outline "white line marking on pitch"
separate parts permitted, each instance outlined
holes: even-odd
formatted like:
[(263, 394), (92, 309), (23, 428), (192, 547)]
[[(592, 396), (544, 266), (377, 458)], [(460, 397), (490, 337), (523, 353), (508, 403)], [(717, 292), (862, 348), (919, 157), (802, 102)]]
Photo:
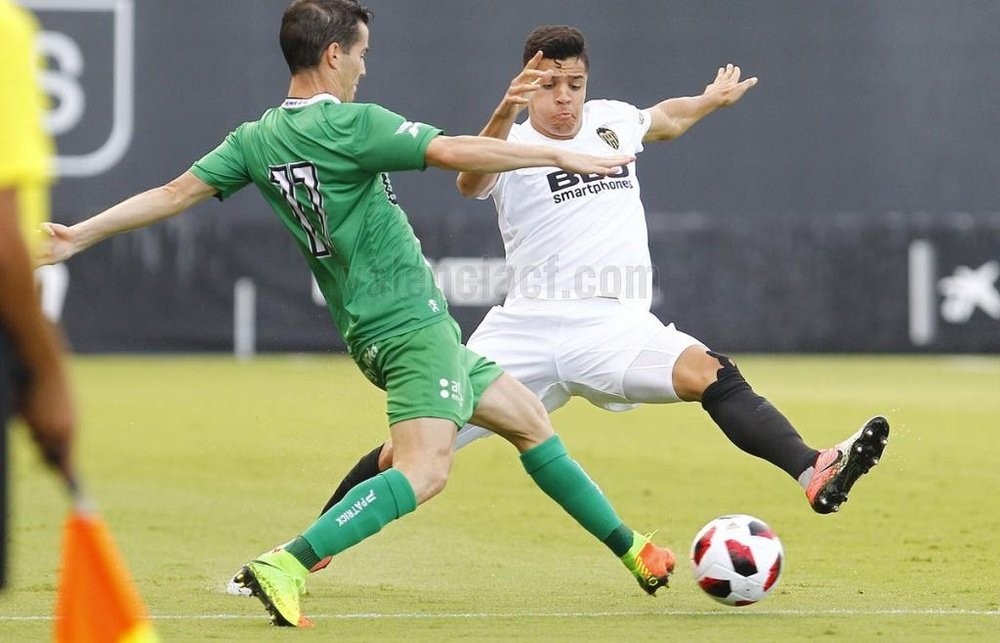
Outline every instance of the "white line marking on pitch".
[[(456, 619), (525, 618), (594, 618), (650, 616), (795, 616), (799, 617), (834, 616), (1000, 616), (1000, 610), (929, 609), (845, 610), (750, 610), (713, 611), (669, 610), (650, 612), (621, 611), (617, 612), (565, 612), (543, 613), (361, 613), (335, 614), (310, 614), (311, 619), (368, 620), (391, 619)], [(155, 620), (223, 620), (266, 619), (266, 614), (197, 614), (193, 615), (154, 615), (149, 618)], [(53, 615), (43, 616), (0, 616), (0, 621), (53, 621)]]

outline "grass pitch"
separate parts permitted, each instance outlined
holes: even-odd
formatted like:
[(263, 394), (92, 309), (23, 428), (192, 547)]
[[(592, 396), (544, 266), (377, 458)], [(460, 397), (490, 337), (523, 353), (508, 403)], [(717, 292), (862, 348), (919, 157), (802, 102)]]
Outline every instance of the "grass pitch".
[[(304, 607), (316, 620), (315, 630), (294, 632), (271, 628), (258, 601), (224, 595), (224, 583), (245, 560), (306, 528), (346, 469), (385, 437), (384, 398), (346, 358), (267, 357), (240, 364), (228, 358), (75, 358), (73, 368), (83, 422), (79, 463), (164, 641), (377, 640), (727, 640), (1000, 640), (1000, 515), (995, 504), (1000, 482), (1000, 357), (771, 357), (747, 356), (739, 362), (749, 381), (789, 416), (812, 446), (824, 447), (842, 439), (875, 413), (888, 415), (893, 428), (883, 462), (857, 486), (840, 515), (814, 516), (797, 485), (782, 472), (733, 448), (697, 405), (647, 406), (626, 414), (609, 414), (578, 400), (552, 416), (569, 449), (607, 493), (623, 518), (638, 530), (660, 530), (656, 540), (675, 549), (682, 561), (669, 589), (650, 599), (611, 555), (532, 486), (512, 448), (498, 438), (479, 442), (459, 454), (449, 487), (442, 496), (337, 559), (330, 569), (312, 577)], [(65, 497), (19, 431), (14, 437), (11, 587), (0, 599), (0, 641), (49, 641)], [(740, 610), (717, 605), (698, 590), (685, 559), (693, 533), (712, 517), (739, 511), (767, 520), (783, 540), (787, 561), (780, 584), (766, 602)]]

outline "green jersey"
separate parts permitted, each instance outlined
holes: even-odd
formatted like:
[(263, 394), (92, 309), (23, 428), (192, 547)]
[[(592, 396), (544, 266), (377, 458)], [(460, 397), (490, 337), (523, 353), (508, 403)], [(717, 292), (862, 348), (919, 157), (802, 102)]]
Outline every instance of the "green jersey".
[(407, 332), (443, 320), (448, 308), (403, 211), (397, 204), (386, 171), (424, 169), (426, 147), (441, 130), (414, 122), (374, 104), (346, 104), (326, 93), (307, 100), (287, 99), (282, 106), (268, 110), (258, 121), (244, 123), (190, 169), (197, 177), (218, 190), (218, 197), (223, 200), (252, 181), (296, 240), (324, 296), (335, 323), (353, 355), (376, 340)]

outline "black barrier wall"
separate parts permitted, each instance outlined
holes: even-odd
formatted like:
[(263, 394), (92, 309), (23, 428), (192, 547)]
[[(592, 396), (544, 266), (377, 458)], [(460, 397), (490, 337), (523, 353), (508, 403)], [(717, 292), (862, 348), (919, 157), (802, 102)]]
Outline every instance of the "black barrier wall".
[[(676, 142), (650, 144), (639, 160), (658, 290), (654, 312), (714, 346), (729, 351), (1000, 351), (1000, 196), (997, 116), (1000, 3), (982, 1), (881, 0), (877, 2), (568, 1), (484, 3), (456, 0), (411, 2), (373, 0), (372, 49), (358, 96), (455, 134), (478, 132), (519, 67), (522, 38), (537, 24), (574, 24), (587, 34), (591, 52), (590, 98), (621, 98), (645, 108), (666, 97), (701, 92), (721, 63), (736, 62), (761, 82), (739, 105), (710, 117)], [(285, 0), (38, 0), (24, 4), (36, 8), (42, 23), (61, 178), (54, 191), (54, 219), (69, 224), (181, 173), (237, 125), (281, 101), (288, 79), (277, 45), (277, 27)], [(251, 188), (225, 204), (207, 203), (165, 224), (109, 240), (71, 261), (62, 319), (77, 351), (230, 351), (234, 341), (234, 291), (238, 281), (257, 295), (247, 310), (260, 350), (329, 350), (343, 347), (312, 291), (309, 276), (291, 241)], [(491, 204), (464, 200), (453, 190), (454, 175), (433, 171), (393, 175), (394, 184), (467, 336), (502, 292), (502, 248)]]

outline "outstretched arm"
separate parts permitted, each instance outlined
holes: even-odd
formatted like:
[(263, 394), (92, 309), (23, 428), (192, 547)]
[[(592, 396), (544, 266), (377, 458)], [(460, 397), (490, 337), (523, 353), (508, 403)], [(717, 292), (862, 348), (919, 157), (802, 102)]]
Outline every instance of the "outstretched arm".
[(676, 138), (684, 133), (700, 120), (717, 109), (731, 105), (739, 101), (746, 91), (757, 84), (757, 78), (753, 77), (740, 81), (740, 67), (730, 64), (720, 68), (714, 81), (708, 85), (700, 96), (672, 98), (663, 101), (648, 109), (652, 117), (651, 125), (643, 140), (648, 141), (667, 140)]
[(64, 261), (102, 240), (119, 233), (150, 225), (180, 213), (217, 192), (216, 188), (205, 183), (189, 171), (167, 184), (136, 195), (86, 220), (71, 226), (50, 223), (42, 225), (50, 238), (46, 248), (39, 259), (41, 265)]
[[(528, 62), (520, 73), (512, 80), (506, 93), (479, 136), (506, 140), (517, 116), (528, 103), (527, 95), (539, 89), (541, 81), (550, 76), (551, 72), (538, 71), (538, 67), (544, 55), (540, 50)], [(467, 197), (478, 197), (487, 193), (497, 181), (498, 173), (482, 173), (460, 172), (456, 180), (456, 184), (461, 194)]]
[(633, 161), (635, 157), (630, 155), (620, 155), (608, 157), (601, 157), (562, 150), (540, 145), (529, 145), (476, 136), (459, 136), (455, 137), (439, 136), (431, 141), (426, 150), (426, 164), (440, 168), (467, 172), (494, 173), (529, 167), (542, 167), (555, 166), (576, 174), (593, 174), (604, 176), (614, 173), (621, 167)]

